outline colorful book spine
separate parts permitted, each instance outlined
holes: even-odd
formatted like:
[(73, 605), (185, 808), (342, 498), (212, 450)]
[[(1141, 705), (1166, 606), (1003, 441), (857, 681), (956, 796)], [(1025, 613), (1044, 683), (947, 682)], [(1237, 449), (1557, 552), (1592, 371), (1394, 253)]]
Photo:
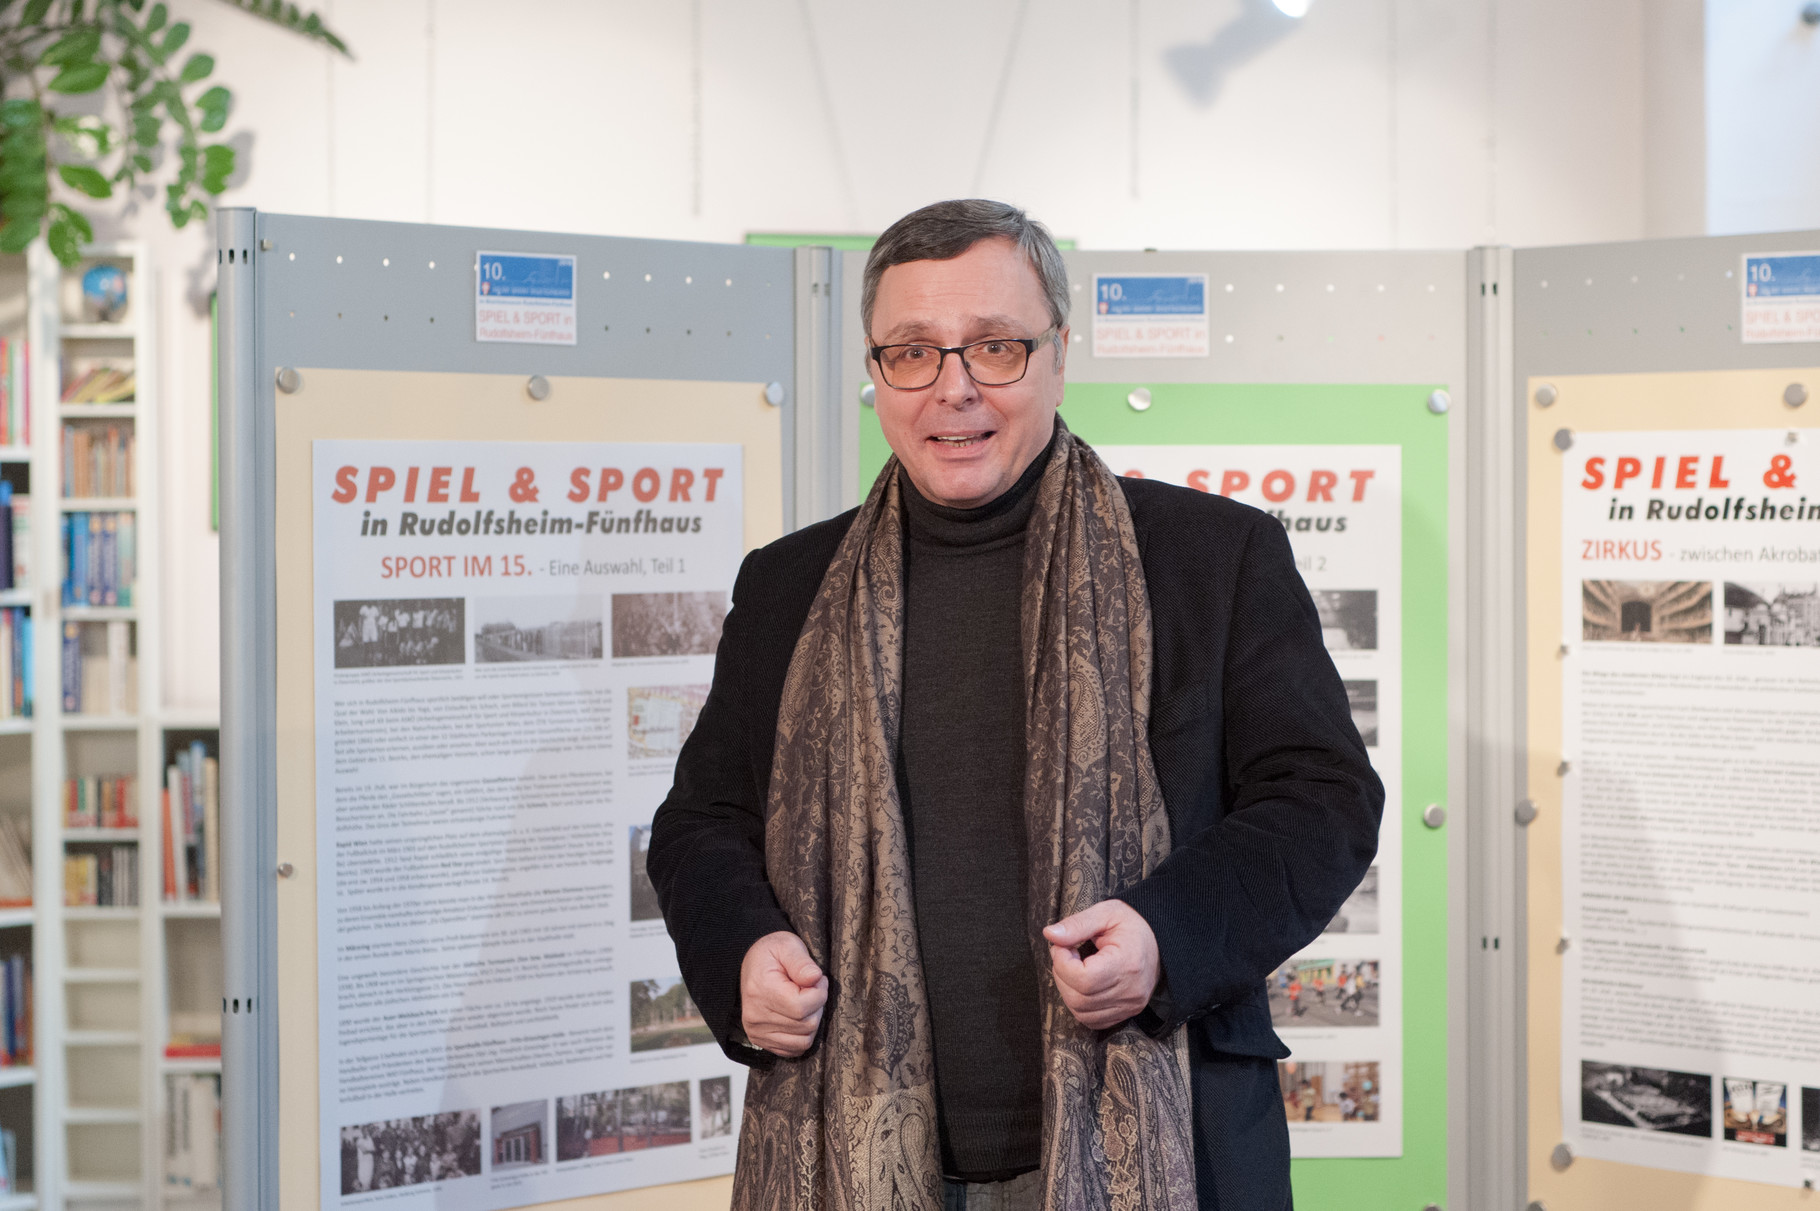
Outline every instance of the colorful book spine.
[(81, 627), (77, 622), (64, 623), (61, 654), (62, 665), (63, 708), (65, 713), (79, 713), (83, 710), (82, 693), (82, 675), (83, 669)]

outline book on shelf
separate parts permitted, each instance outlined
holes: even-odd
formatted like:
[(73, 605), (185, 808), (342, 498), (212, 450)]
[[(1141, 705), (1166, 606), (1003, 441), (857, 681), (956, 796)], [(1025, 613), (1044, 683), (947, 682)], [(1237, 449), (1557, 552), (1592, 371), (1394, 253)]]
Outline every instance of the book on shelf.
[(167, 768), (160, 826), (164, 844), (164, 899), (174, 902), (220, 902), (219, 850), (219, 768), (217, 759), (208, 755), (200, 740), (177, 752), (174, 762)]
[(62, 428), (62, 491), (65, 498), (109, 497), (130, 497), (134, 495), (135, 425), (128, 421), (121, 423), (65, 423)]
[(168, 1074), (166, 1078), (166, 1095), (164, 1181), (167, 1190), (193, 1192), (215, 1191), (220, 1185), (220, 1076), (213, 1074)]
[(218, 1058), (221, 1053), (221, 1017), (218, 1011), (205, 1010), (201, 1011), (173, 1009), (170, 1014), (170, 1038), (165, 1050), (166, 1057), (174, 1059)]
[(68, 404), (104, 404), (132, 401), (135, 396), (135, 375), (131, 365), (123, 366), (107, 359), (71, 359), (65, 370), (61, 401)]
[(14, 486), (10, 481), (0, 480), (0, 591), (7, 591), (15, 588), (16, 566), (14, 550), (18, 540), (13, 518), (15, 494)]
[(118, 776), (91, 776), (64, 779), (64, 825), (69, 828), (131, 829), (138, 827), (137, 794), (137, 780), (134, 775)]
[(62, 599), (64, 606), (132, 606), (137, 573), (137, 519), (133, 511), (116, 512), (70, 512), (62, 517), (63, 584)]
[(132, 624), (124, 619), (101, 622), (66, 622), (63, 627), (62, 658), (63, 709), (66, 714), (132, 714), (137, 700), (137, 665)]
[(30, 611), (24, 607), (0, 607), (0, 718), (29, 718), (33, 712), (33, 668), (34, 664), (32, 618)]
[(25, 589), (30, 587), (31, 550), (30, 531), (32, 512), (30, 496), (14, 491), (10, 504), (11, 563), (10, 567), (11, 583), (10, 587), (14, 589)]
[(30, 815), (25, 813), (0, 815), (0, 908), (30, 907), (33, 902), (31, 868)]
[(70, 907), (133, 907), (138, 905), (137, 847), (128, 843), (66, 853), (64, 862), (65, 906)]
[(0, 1128), (0, 1171), (0, 1194), (12, 1194), (21, 1192), (17, 1165), (18, 1146), (16, 1133), (12, 1129)]
[(0, 963), (0, 1066), (28, 1066), (33, 1060), (32, 970), (29, 956), (15, 953)]
[(30, 444), (30, 420), (27, 342), (19, 338), (0, 337), (0, 447), (21, 447)]

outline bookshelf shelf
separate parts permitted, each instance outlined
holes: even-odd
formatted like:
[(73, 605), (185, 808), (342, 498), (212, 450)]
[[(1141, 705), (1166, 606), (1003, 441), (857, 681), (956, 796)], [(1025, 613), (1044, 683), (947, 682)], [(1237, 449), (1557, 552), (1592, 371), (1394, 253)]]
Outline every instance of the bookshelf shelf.
[(9, 1194), (0, 1194), (0, 1211), (36, 1211), (39, 1206), (38, 1195), (28, 1191), (21, 1191)]
[(66, 714), (59, 715), (64, 731), (136, 731), (140, 725), (138, 715)]
[(60, 509), (64, 512), (110, 512), (137, 511), (137, 497), (67, 497), (60, 500)]
[(140, 978), (140, 971), (136, 968), (68, 968), (64, 974), (65, 982), (73, 984), (102, 984), (137, 983)]
[(136, 401), (106, 404), (78, 403), (64, 403), (59, 406), (60, 418), (66, 420), (95, 419), (130, 419), (136, 416), (138, 409)]
[(66, 340), (134, 340), (136, 333), (135, 327), (131, 323), (120, 322), (96, 323), (65, 323), (61, 325), (60, 335)]
[(161, 1072), (174, 1075), (183, 1074), (219, 1074), (222, 1068), (220, 1057), (195, 1057), (173, 1058), (167, 1057), (160, 1061)]
[(0, 607), (21, 606), (28, 606), (32, 604), (30, 590), (24, 587), (0, 591)]
[[(0, 910), (0, 958), (30, 947), (32, 1068), (0, 1069), (0, 1088), (23, 1087), (0, 1101), (0, 1127), (17, 1131), (33, 1190), (22, 1200), (0, 1195), (0, 1210), (86, 1211), (111, 1204), (155, 1211), (163, 1206), (164, 1039), (171, 1037), (165, 1008), (174, 982), (165, 964), (169, 935), (212, 925), (169, 922), (160, 910), (162, 844), (155, 825), (165, 764), (162, 692), (160, 420), (155, 314), (161, 287), (140, 244), (96, 243), (66, 269), (38, 242), (22, 257), (0, 258), (1, 336), (29, 344), (30, 441), (0, 448), (0, 461), (29, 461), (29, 527), (23, 534), (34, 578), (27, 591), (0, 597), (0, 605), (31, 609), (34, 717), (0, 721), (0, 737), (17, 752), (29, 736), (31, 894), (37, 906)], [(60, 592), (68, 516), (101, 513), (101, 560), (121, 559), (121, 580), (132, 580), (130, 606), (65, 605)], [(127, 276), (128, 310), (120, 322), (96, 323), (83, 307), (79, 278), (97, 263), (116, 266)], [(105, 863), (106, 887), (134, 894), (139, 906), (72, 906), (65, 902), (66, 859), (78, 880), (86, 863)], [(130, 779), (138, 827), (98, 827), (127, 799), (110, 799), (120, 779)], [(72, 784), (83, 807), (103, 805), (96, 815), (68, 816), (65, 795)], [(111, 402), (64, 400), (66, 386)], [(73, 705), (114, 708), (65, 714), (66, 690)], [(67, 669), (84, 673), (81, 684), (63, 685)], [(17, 490), (20, 468), (5, 469)]]

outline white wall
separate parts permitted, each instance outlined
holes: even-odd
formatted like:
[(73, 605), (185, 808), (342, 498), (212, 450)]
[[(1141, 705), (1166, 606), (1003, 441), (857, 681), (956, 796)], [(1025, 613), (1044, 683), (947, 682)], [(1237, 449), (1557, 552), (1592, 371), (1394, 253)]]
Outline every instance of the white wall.
[[(1278, 17), (1265, 0), (918, 0), (917, 4), (822, 0), (516, 0), (322, 0), (358, 58), (340, 61), (217, 3), (178, 2), (237, 99), (229, 132), (251, 132), (246, 174), (224, 202), (298, 213), (732, 241), (753, 230), (876, 231), (913, 206), (944, 196), (983, 193), (1018, 202), (1083, 247), (1461, 247), (1482, 242), (1529, 244), (1635, 238), (1687, 219), (1646, 146), (1673, 145), (1675, 117), (1650, 97), (1648, 5), (1699, 0), (1317, 0), (1301, 24)], [(165, 695), (173, 706), (215, 702), (216, 548), (207, 519), (209, 243), (201, 230), (175, 234), (150, 210), (126, 225), (155, 243), (162, 267), (171, 642)], [(1695, 213), (1702, 180), (1683, 171)]]
[(1710, 0), (1706, 14), (1707, 213), (1711, 233), (1727, 234), (1820, 227), (1820, 29), (1801, 22), (1802, 0)]

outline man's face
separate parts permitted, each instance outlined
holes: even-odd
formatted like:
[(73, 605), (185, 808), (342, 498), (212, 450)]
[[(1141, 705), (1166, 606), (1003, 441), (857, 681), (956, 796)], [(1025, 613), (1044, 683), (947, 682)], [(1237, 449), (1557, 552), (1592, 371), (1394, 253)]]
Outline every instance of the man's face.
[[(891, 388), (873, 364), (876, 410), (886, 439), (922, 495), (936, 503), (961, 509), (986, 504), (1007, 490), (1049, 442), (1063, 393), (1063, 359), (1069, 330), (1060, 330), (1060, 350), (1048, 340), (1031, 354), (1023, 379), (1007, 385), (983, 387), (974, 382), (957, 355), (948, 355), (934, 384), (914, 391)], [(979, 242), (958, 258), (903, 263), (886, 269), (879, 282), (870, 335), (872, 345), (919, 343), (951, 348), (991, 338), (1037, 338), (1050, 327), (1049, 311), (1036, 271), (1010, 240), (994, 239)]]

